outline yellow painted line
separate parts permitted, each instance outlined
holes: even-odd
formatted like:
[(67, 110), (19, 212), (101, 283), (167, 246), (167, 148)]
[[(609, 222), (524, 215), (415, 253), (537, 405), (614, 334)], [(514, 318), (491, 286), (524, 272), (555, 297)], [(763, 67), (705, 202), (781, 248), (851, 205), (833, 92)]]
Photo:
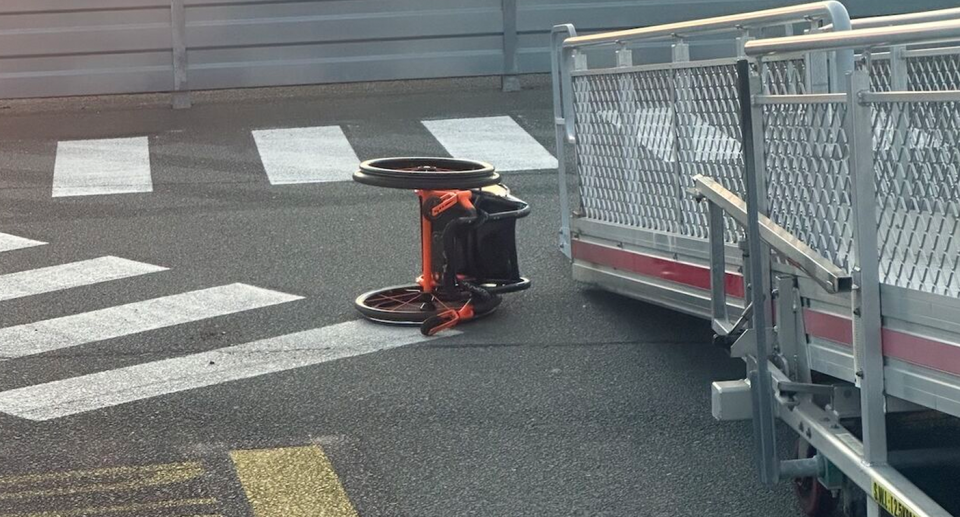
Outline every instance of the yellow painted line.
[(349, 499), (330, 461), (319, 446), (312, 445), (300, 447), (234, 451), (230, 453), (245, 493), (252, 507), (255, 517), (359, 517)]
[(217, 504), (217, 498), (194, 498), (192, 499), (181, 499), (104, 507), (96, 507), (73, 509), (62, 511), (47, 511), (36, 513), (1, 514), (0, 517), (80, 517), (126, 513), (137, 514), (141, 512), (197, 506), (208, 506)]
[[(0, 501), (96, 493), (105, 493), (140, 489), (186, 482), (199, 477), (205, 472), (199, 461), (168, 464), (94, 469), (0, 477)], [(50, 484), (55, 486), (43, 486)]]

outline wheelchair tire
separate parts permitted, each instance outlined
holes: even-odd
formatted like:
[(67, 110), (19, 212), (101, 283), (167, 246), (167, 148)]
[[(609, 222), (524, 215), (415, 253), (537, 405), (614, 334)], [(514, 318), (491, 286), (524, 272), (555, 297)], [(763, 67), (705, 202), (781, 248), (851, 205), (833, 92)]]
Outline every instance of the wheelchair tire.
[(466, 190), (491, 186), (500, 182), (500, 176), (492, 165), (479, 161), (438, 157), (401, 157), (376, 159), (363, 162), (353, 176), (355, 182), (380, 187), (413, 190)]
[(380, 289), (361, 294), (355, 301), (355, 307), (366, 318), (377, 322), (398, 325), (421, 325), (425, 321), (449, 309), (459, 310), (469, 301), (473, 301), (475, 318), (483, 317), (493, 312), (500, 304), (503, 299), (498, 296), (491, 296), (484, 301), (466, 293), (462, 299), (456, 301), (440, 300), (431, 294), (424, 294), (420, 285), (405, 285)]

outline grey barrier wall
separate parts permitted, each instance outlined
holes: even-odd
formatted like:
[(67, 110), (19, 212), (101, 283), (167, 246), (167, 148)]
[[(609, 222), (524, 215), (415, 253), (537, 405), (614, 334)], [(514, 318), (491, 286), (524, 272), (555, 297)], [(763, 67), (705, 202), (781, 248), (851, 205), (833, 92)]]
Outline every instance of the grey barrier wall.
[[(333, 0), (5, 0), (0, 3), (0, 98), (16, 98), (175, 91), (225, 88), (548, 72), (549, 68), (549, 33), (554, 24), (571, 22), (589, 32), (655, 24), (792, 4), (790, 0)], [(951, 6), (951, 0), (927, 0), (904, 3), (897, 0), (859, 0), (847, 2), (852, 14), (864, 16)]]

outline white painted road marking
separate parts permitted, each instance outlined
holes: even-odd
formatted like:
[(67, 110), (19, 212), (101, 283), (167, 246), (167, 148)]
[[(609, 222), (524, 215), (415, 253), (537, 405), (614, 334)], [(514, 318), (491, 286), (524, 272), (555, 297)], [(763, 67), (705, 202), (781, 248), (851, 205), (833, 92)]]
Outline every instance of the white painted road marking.
[[(47, 420), (187, 390), (209, 386), (371, 353), (430, 340), (415, 329), (396, 327), (356, 320), (211, 351), (148, 363), (7, 391), (0, 394), (0, 411), (30, 420)], [(458, 332), (447, 332), (441, 336), (452, 336)]]
[(500, 171), (516, 171), (546, 169), (554, 169), (558, 166), (556, 158), (529, 134), (524, 130), (509, 116), (422, 121), (424, 125), (453, 157), (484, 161), (492, 164)]
[(37, 246), (45, 245), (45, 242), (37, 241), (3, 233), (0, 233), (0, 252), (10, 251)]
[(147, 137), (59, 142), (56, 155), (52, 197), (82, 196), (148, 192), (152, 192), (152, 182), (150, 164), (149, 142)]
[(47, 352), (157, 329), (302, 299), (301, 297), (241, 284), (232, 284), (223, 286), (158, 298), (27, 324), (0, 329), (0, 358), (9, 359)]
[(271, 185), (288, 184), (348, 181), (359, 165), (360, 161), (341, 128), (336, 126), (252, 131), (264, 167)]
[(3, 301), (87, 285), (163, 271), (168, 268), (133, 261), (110, 256), (89, 260), (0, 275), (0, 301)]

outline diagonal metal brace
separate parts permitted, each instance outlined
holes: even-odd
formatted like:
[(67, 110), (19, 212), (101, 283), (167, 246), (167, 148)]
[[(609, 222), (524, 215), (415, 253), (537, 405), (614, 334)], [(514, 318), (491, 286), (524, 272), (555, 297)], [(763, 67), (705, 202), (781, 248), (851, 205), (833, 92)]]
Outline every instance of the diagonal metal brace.
[[(809, 246), (766, 217), (760, 214), (760, 236), (771, 248), (795, 266), (802, 270), (826, 290), (831, 293), (849, 292), (853, 284), (852, 277)], [(711, 178), (701, 175), (697, 175), (693, 178), (698, 195), (721, 208), (742, 226), (746, 227), (748, 222), (746, 204), (743, 200)]]

